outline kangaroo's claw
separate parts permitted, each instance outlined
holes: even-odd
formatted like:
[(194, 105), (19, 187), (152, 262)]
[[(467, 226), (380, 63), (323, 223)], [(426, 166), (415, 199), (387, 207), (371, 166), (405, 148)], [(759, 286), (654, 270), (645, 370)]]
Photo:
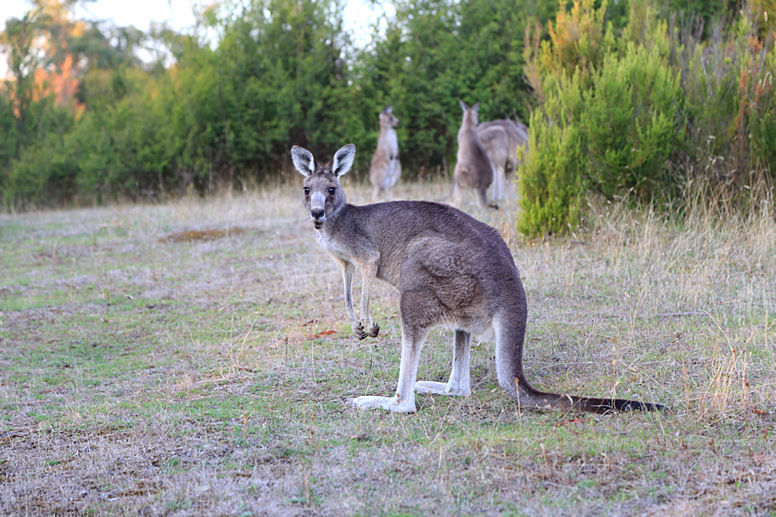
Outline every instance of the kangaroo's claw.
[(369, 330), (368, 335), (371, 337), (377, 337), (379, 333), (380, 327), (375, 323), (373, 323), (371, 328)]
[(360, 340), (361, 340), (365, 339), (368, 335), (364, 330), (364, 329), (363, 325), (359, 322), (357, 324), (353, 326), (353, 332), (356, 337)]

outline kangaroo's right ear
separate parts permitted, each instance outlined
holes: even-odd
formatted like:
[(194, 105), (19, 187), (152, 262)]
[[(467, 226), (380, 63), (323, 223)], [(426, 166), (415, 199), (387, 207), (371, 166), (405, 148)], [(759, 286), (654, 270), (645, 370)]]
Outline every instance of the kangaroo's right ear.
[(384, 113), (388, 114), (392, 114), (393, 106), (391, 106), (393, 105), (389, 106), (384, 109)]
[(337, 177), (341, 176), (348, 172), (352, 166), (355, 157), (356, 147), (355, 145), (351, 143), (340, 148), (334, 155), (332, 165), (332, 173)]
[(461, 100), (459, 100), (461, 107), (464, 113), (468, 108), (468, 106)]
[(314, 158), (311, 152), (304, 148), (294, 145), (291, 150), (292, 160), (296, 169), (304, 176), (308, 177), (314, 172), (315, 166)]

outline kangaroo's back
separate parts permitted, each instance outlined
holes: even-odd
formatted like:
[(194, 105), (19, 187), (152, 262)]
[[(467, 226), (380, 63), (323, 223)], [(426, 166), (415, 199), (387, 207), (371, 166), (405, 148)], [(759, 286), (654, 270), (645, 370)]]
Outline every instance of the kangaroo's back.
[(473, 189), (477, 195), (477, 199), (480, 206), (487, 206), (486, 191), (493, 181), (493, 172), (490, 160), (481, 145), (477, 132), (479, 102), (471, 107), (461, 102), (463, 113), (462, 122), (457, 135), (458, 147), (454, 175), (452, 196), (456, 203), (460, 200), (460, 188)]
[(520, 163), (517, 154), (519, 149), (523, 149), (527, 153), (529, 136), (528, 135), (528, 128), (521, 122), (508, 119), (500, 119), (480, 123), (477, 128), (478, 134), (482, 142), (484, 139), (483, 134), (494, 128), (499, 128), (507, 133), (508, 140), (507, 144), (508, 158), (509, 169), (514, 170)]
[(471, 188), (488, 187), (493, 179), (490, 162), (479, 140), (476, 129), (478, 124), (477, 112), (475, 108), (465, 107), (462, 122), (457, 135), (458, 147), (456, 164), (454, 174), (460, 185)]
[(490, 285), (494, 278), (517, 275), (517, 270), (510, 252), (497, 230), (481, 222), (462, 211), (448, 205), (425, 201), (395, 201), (362, 206), (348, 205), (349, 217), (353, 217), (351, 225), (360, 227), (358, 233), (371, 240), (380, 251), (380, 262), (377, 277), (399, 288), (403, 283), (402, 274), (408, 272), (403, 266), (419, 244), (423, 249), (424, 261), (434, 264), (449, 264), (452, 273), (465, 273), (483, 283), (481, 290), (490, 297), (499, 296), (494, 285)]

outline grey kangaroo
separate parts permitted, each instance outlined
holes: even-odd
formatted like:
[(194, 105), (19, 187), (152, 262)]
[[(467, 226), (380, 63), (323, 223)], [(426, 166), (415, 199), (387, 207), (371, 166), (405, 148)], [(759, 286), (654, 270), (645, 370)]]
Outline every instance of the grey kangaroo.
[(380, 129), (377, 146), (371, 162), (369, 178), (373, 186), (372, 201), (378, 201), (382, 193), (388, 193), (397, 183), (401, 174), (401, 164), (399, 160), (399, 153), (397, 135), (394, 128), (398, 125), (399, 121), (393, 114), (393, 107), (389, 106), (380, 113), (379, 118)]
[(488, 206), (492, 208), (498, 208), (497, 204), (487, 204), (487, 190), (493, 181), (493, 171), (490, 161), (480, 143), (477, 133), (479, 102), (469, 108), (464, 102), (459, 101), (463, 112), (462, 122), (457, 135), (458, 145), (456, 164), (454, 170), (453, 187), (451, 198), (455, 204), (460, 204), (461, 188), (473, 189), (477, 196), (478, 204), (482, 207)]
[[(317, 240), (341, 266), (344, 283), (345, 305), (357, 338), (377, 337), (380, 328), (369, 315), (369, 295), (375, 277), (388, 282), (399, 290), (402, 327), (402, 347), (399, 380), (393, 397), (360, 396), (350, 402), (358, 408), (378, 408), (407, 413), (416, 411), (415, 392), (466, 397), (470, 392), (470, 344), (472, 335), (483, 341), (495, 341), (497, 381), (520, 406), (538, 408), (548, 407), (595, 412), (663, 409), (662, 405), (629, 400), (582, 397), (542, 392), (532, 387), (525, 378), (522, 361), (527, 312), (525, 293), (509, 248), (495, 229), (450, 206), (426, 201), (397, 201), (361, 206), (348, 205), (339, 180), (353, 165), (356, 149), (352, 143), (337, 150), (332, 161), (324, 165), (317, 163), (310, 151), (294, 145), (291, 152), (294, 165), (303, 176), (303, 202), (317, 234)], [(438, 326), (454, 328), (453, 363), (448, 383), (416, 381), (420, 351), (431, 329)], [(356, 316), (352, 302), (352, 277), (355, 266), (360, 269), (363, 280), (360, 321)]]
[(477, 126), (477, 134), (481, 144), (493, 167), (494, 173), (494, 200), (502, 200), (511, 190), (507, 188), (507, 177), (514, 173), (521, 162), (517, 151), (522, 147), (527, 154), (528, 138), (527, 127), (520, 122), (507, 119), (482, 122)]
[(512, 154), (517, 154), (511, 152), (509, 136), (504, 128), (499, 126), (492, 126), (482, 129), (480, 124), (477, 128), (478, 138), (483, 149), (491, 164), (493, 175), (493, 197), (494, 201), (499, 201), (505, 199), (507, 190), (506, 177), (506, 171), (510, 164)]

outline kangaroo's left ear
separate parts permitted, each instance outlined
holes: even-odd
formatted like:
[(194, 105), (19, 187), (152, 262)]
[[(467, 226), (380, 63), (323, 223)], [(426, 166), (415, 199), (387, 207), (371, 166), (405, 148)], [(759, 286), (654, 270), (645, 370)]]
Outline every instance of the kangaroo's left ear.
[(314, 158), (311, 152), (304, 148), (294, 145), (291, 150), (292, 160), (296, 169), (303, 175), (306, 177), (310, 176), (315, 170), (315, 165)]
[(472, 108), (474, 111), (478, 112), (480, 104), (479, 100)]
[(356, 150), (356, 146), (351, 143), (340, 148), (334, 155), (332, 165), (332, 172), (336, 177), (340, 177), (349, 171), (353, 164)]

